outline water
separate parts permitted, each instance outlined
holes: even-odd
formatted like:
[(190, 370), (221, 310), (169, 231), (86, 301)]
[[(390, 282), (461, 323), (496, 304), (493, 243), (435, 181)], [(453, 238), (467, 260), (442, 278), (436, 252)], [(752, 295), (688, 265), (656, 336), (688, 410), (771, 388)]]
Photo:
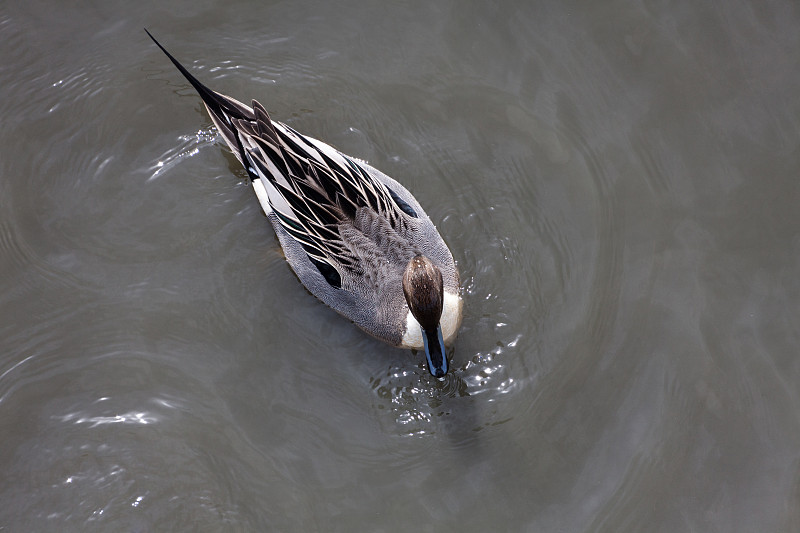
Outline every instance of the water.
[[(0, 151), (0, 530), (15, 531), (793, 531), (800, 529), (800, 365), (798, 361), (800, 301), (800, 11), (794, 1), (669, 3), (526, 2), (258, 3), (204, 1), (170, 5), (97, 2), (74, 7), (48, 2), (6, 3), (0, 8)], [(258, 97), (274, 117), (385, 170), (416, 194), (451, 247), (461, 272), (466, 311), (446, 382), (429, 377), (420, 354), (397, 350), (371, 339), (314, 299), (294, 278), (238, 164), (220, 143), (198, 98), (141, 29), (146, 26), (208, 85), (244, 101)]]

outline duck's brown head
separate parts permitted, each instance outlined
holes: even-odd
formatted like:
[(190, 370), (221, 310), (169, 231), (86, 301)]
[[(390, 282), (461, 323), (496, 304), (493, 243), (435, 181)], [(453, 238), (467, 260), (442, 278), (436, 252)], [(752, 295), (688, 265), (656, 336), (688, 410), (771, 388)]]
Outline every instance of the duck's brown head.
[(437, 378), (443, 378), (447, 371), (447, 362), (441, 330), (439, 323), (443, 309), (444, 297), (443, 280), (441, 271), (426, 257), (422, 255), (417, 255), (410, 260), (403, 275), (403, 289), (407, 304), (412, 314), (422, 328), (425, 350), (430, 373)]

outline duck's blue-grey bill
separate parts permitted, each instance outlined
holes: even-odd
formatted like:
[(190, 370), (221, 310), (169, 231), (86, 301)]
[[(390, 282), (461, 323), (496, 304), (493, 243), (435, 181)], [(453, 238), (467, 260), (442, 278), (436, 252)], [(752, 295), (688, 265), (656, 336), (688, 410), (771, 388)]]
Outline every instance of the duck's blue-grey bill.
[(448, 370), (448, 366), (445, 351), (442, 334), (441, 327), (438, 325), (435, 331), (429, 331), (423, 329), (424, 347), (430, 373), (438, 379), (443, 379)]

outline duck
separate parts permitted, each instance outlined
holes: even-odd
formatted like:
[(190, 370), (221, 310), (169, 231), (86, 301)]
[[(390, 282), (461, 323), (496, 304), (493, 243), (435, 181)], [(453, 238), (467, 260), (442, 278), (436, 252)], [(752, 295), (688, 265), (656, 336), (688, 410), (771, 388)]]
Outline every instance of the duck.
[(454, 343), (462, 318), (463, 301), (460, 292), (459, 274), (452, 253), (417, 199), (401, 184), (361, 159), (349, 156), (321, 141), (298, 132), (284, 123), (273, 121), (263, 105), (254, 99), (249, 106), (233, 98), (211, 90), (200, 82), (145, 29), (147, 34), (198, 93), (216, 129), (245, 170), (260, 205), (272, 226), (289, 265), (305, 288), (318, 299), (370, 335), (396, 347), (424, 351), (428, 370), (433, 377), (442, 380), (448, 372), (447, 347)]

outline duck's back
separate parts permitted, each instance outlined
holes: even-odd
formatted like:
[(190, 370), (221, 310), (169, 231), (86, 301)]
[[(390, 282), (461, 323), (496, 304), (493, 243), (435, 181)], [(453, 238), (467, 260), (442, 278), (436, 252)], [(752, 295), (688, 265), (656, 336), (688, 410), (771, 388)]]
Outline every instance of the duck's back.
[[(352, 217), (340, 212), (341, 218), (331, 225), (324, 246), (313, 247), (284, 222), (278, 214), (265, 210), (276, 231), (289, 263), (303, 284), (318, 298), (370, 334), (394, 345), (401, 345), (406, 328), (408, 310), (402, 288), (402, 276), (407, 264), (414, 255), (422, 254), (430, 258), (442, 271), (445, 291), (458, 295), (458, 276), (452, 255), (426, 213), (410, 192), (394, 180), (363, 162), (338, 153), (362, 172), (367, 186), (382, 189), (382, 195), (388, 195), (388, 201), (379, 208), (372, 205), (360, 205), (351, 212)], [(309, 252), (309, 248), (315, 251), (321, 248), (326, 250), (325, 263)], [(350, 198), (356, 203), (367, 203), (364, 199)], [(316, 145), (322, 142), (305, 137), (308, 141)]]

